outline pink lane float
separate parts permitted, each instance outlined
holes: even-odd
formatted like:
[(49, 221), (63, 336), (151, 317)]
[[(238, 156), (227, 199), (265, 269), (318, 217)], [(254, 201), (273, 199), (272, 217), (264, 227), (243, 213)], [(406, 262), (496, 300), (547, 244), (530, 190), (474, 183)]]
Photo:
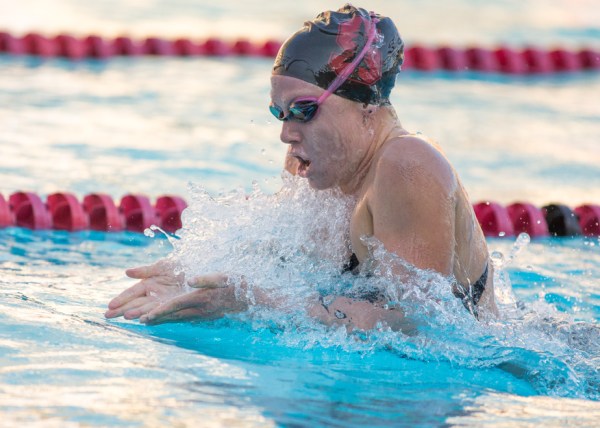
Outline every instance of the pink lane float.
[[(37, 194), (29, 192), (15, 192), (7, 199), (0, 193), (0, 228), (9, 227), (19, 227), (36, 230), (50, 229), (72, 231), (90, 230), (112, 232), (128, 231), (143, 232), (153, 224), (172, 234), (182, 227), (181, 216), (187, 204), (183, 198), (176, 196), (159, 196), (153, 205), (147, 196), (130, 194), (123, 197), (118, 205), (107, 194), (95, 193), (86, 195), (81, 203), (73, 193), (63, 192), (55, 193), (48, 196), (45, 202)], [(474, 212), (486, 237), (512, 237), (524, 232), (534, 238), (552, 236), (579, 236), (600, 237), (600, 205), (590, 204), (580, 205), (573, 210), (564, 204), (549, 204), (540, 208), (528, 202), (516, 202), (507, 206), (492, 201), (486, 201), (473, 204)]]
[[(105, 59), (115, 56), (136, 56), (140, 55), (161, 56), (238, 56), (275, 57), (282, 43), (275, 40), (255, 42), (244, 39), (230, 41), (214, 38), (198, 41), (186, 38), (173, 40), (157, 37), (149, 37), (139, 40), (123, 36), (114, 38), (109, 38), (93, 35), (78, 37), (67, 34), (61, 34), (50, 37), (34, 32), (21, 36), (15, 36), (7, 32), (0, 32), (0, 53), (15, 55), (31, 55), (46, 58), (59, 57), (77, 60), (88, 58)], [(441, 70), (455, 72), (474, 71), (484, 73), (497, 73), (513, 75), (568, 73), (600, 70), (600, 52), (587, 48), (574, 51), (559, 48), (543, 49), (531, 46), (518, 50), (504, 45), (493, 48), (474, 47), (458, 48), (446, 46), (430, 47), (416, 44), (406, 48), (403, 69), (414, 69), (426, 72)]]
[(71, 231), (92, 230), (110, 232), (130, 231), (135, 232), (141, 232), (153, 225), (159, 226), (167, 232), (172, 233), (181, 228), (181, 214), (187, 206), (186, 202), (181, 198), (176, 196), (160, 196), (153, 205), (148, 197), (141, 195), (127, 195), (122, 198), (118, 206), (109, 195), (97, 193), (86, 195), (81, 203), (73, 194), (64, 192), (49, 195), (45, 203), (37, 194), (29, 192), (14, 192), (7, 200), (0, 193), (0, 228), (13, 226), (36, 230), (50, 229)]

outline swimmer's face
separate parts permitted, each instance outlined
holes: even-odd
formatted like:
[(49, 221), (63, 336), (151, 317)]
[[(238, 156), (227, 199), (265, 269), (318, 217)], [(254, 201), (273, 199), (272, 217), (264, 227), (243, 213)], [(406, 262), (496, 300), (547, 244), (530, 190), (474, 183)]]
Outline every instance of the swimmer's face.
[[(318, 189), (325, 189), (337, 186), (343, 187), (354, 176), (358, 162), (357, 156), (360, 152), (357, 140), (362, 122), (360, 104), (332, 95), (319, 106), (317, 114), (309, 121), (305, 122), (290, 120), (283, 121), (280, 137), (282, 142), (289, 144), (285, 168), (291, 172), (309, 180), (311, 187)], [(282, 110), (285, 116), (289, 113), (288, 108), (291, 103), (300, 98), (313, 97), (317, 98), (325, 91), (316, 86), (292, 77), (275, 75), (271, 77), (271, 102)]]

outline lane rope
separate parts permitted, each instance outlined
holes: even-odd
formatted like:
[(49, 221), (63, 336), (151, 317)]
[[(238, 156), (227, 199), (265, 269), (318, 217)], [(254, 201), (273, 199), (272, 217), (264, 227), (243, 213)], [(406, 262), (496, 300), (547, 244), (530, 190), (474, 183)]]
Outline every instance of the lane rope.
[[(11, 227), (18, 227), (36, 230), (63, 230), (73, 232), (87, 230), (110, 232), (130, 231), (135, 232), (143, 232), (152, 225), (158, 226), (167, 232), (174, 233), (182, 227), (181, 216), (188, 204), (180, 196), (166, 195), (158, 197), (153, 204), (146, 195), (130, 194), (123, 196), (118, 204), (108, 195), (100, 193), (87, 194), (80, 203), (74, 193), (60, 192), (48, 195), (45, 201), (38, 195), (32, 192), (17, 191), (6, 198), (0, 193), (0, 228)], [(516, 202), (506, 206), (490, 201), (482, 201), (473, 205), (476, 217), (486, 237), (513, 237), (523, 232), (528, 233), (532, 238), (554, 236), (577, 236), (600, 237), (600, 205), (592, 204), (584, 204), (572, 209), (565, 204), (554, 203), (539, 207), (527, 202)]]
[[(245, 39), (229, 41), (218, 38), (210, 38), (203, 40), (180, 38), (173, 40), (157, 37), (149, 37), (137, 40), (127, 37), (106, 38), (96, 35), (80, 37), (64, 34), (48, 37), (38, 33), (32, 32), (21, 37), (5, 32), (0, 32), (0, 53), (15, 55), (30, 55), (45, 58), (63, 57), (72, 60), (81, 60), (89, 58), (105, 60), (115, 56), (137, 56), (141, 55), (164, 56), (230, 56), (275, 57), (282, 43), (276, 40), (267, 40), (263, 42), (255, 42)], [(413, 69), (428, 72), (443, 70), (454, 72), (470, 71), (516, 75), (568, 73), (587, 71), (600, 71), (600, 51), (589, 48), (584, 48), (574, 51), (558, 47), (547, 49), (530, 46), (518, 49), (502, 45), (492, 48), (473, 47), (457, 48), (446, 46), (429, 47), (424, 45), (416, 44), (406, 48), (403, 69)]]

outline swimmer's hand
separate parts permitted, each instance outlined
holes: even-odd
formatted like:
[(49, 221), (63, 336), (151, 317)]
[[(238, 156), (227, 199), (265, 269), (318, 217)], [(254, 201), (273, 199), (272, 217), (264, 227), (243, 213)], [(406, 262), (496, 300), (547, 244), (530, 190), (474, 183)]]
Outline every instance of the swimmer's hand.
[[(174, 264), (166, 260), (162, 260), (154, 264), (127, 270), (126, 274), (131, 278), (140, 279), (138, 283), (127, 289), (111, 301), (105, 314), (105, 318), (114, 318), (122, 316), (126, 319), (139, 319), (142, 323), (153, 324), (198, 319), (213, 319), (224, 315), (224, 313), (242, 309), (245, 305), (236, 301), (233, 286), (227, 285), (227, 275), (217, 274), (199, 276), (190, 281), (185, 281), (183, 274), (174, 274)], [(199, 290), (190, 291), (183, 288), (184, 283)]]
[[(189, 320), (203, 320), (216, 319), (221, 317), (228, 313), (239, 312), (247, 308), (246, 304), (238, 300), (235, 295), (235, 288), (231, 285), (223, 286), (215, 284), (209, 287), (204, 285), (200, 288), (175, 297), (154, 307), (152, 310), (140, 317), (140, 322), (149, 325), (153, 325), (168, 322), (177, 322)], [(210, 280), (202, 277), (201, 281), (205, 284)]]
[(311, 305), (308, 310), (308, 314), (328, 326), (338, 325), (345, 326), (350, 333), (355, 329), (367, 331), (376, 328), (379, 322), (383, 326), (388, 327), (394, 331), (405, 330), (410, 327), (407, 322), (402, 311), (396, 308), (387, 308), (378, 303), (374, 303), (364, 300), (354, 299), (346, 297), (337, 297), (328, 305), (323, 302), (324, 299), (320, 299), (319, 302)]
[(140, 281), (120, 294), (109, 302), (108, 309), (105, 314), (105, 318), (114, 318), (122, 316), (126, 319), (136, 319), (148, 312), (152, 309), (161, 301), (167, 300), (178, 295), (182, 292), (181, 286), (184, 280), (183, 274), (175, 275), (173, 264), (167, 260), (161, 260), (151, 265), (126, 270), (126, 275)]

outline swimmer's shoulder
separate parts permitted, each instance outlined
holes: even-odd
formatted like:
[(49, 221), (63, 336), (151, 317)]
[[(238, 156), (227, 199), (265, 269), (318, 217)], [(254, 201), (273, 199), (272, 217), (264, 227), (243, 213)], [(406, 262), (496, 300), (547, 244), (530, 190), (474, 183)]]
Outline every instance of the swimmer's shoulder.
[(453, 183), (455, 179), (455, 174), (453, 169), (448, 160), (435, 142), (421, 134), (403, 134), (389, 139), (382, 147), (377, 162), (377, 173), (386, 175), (389, 179), (396, 175), (400, 178), (404, 177), (418, 180), (433, 176), (444, 182)]

